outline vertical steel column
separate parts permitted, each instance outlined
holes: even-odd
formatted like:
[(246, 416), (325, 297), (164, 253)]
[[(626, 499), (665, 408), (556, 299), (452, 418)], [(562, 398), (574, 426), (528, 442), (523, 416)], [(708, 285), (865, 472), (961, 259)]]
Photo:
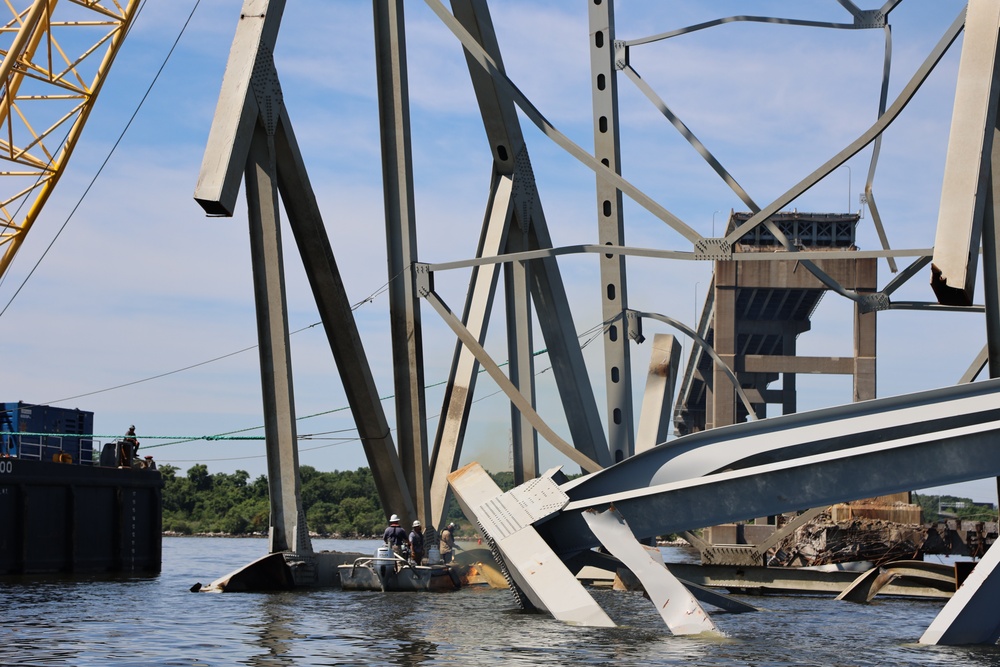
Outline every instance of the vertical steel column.
[(397, 436), (400, 458), (418, 517), (427, 522), (430, 511), (430, 486), (422, 355), (422, 337), (419, 304), (412, 267), (417, 258), (416, 229), (413, 191), (403, 4), (402, 0), (373, 0), (373, 6), (386, 224), (391, 329), (395, 383)]
[(987, 199), (984, 215), (982, 237), (982, 256), (984, 280), (984, 288), (989, 378), (1000, 378), (1000, 264), (1000, 246), (1000, 236), (997, 232), (997, 224), (1000, 219), (1000, 213), (997, 209), (1000, 204), (1000, 136), (1000, 131), (995, 127), (993, 131), (994, 137), (991, 150), (991, 174), (988, 182)]
[[(595, 156), (608, 168), (620, 175), (620, 157), (616, 65), (613, 0), (589, 0), (589, 11)], [(623, 325), (620, 321), (609, 325), (604, 337), (609, 447), (613, 460), (617, 462), (634, 454), (630, 353)], [(606, 245), (625, 245), (621, 191), (599, 175), (597, 179), (597, 197), (599, 242)], [(624, 255), (603, 254), (600, 259), (602, 286), (602, 313), (607, 323), (625, 312), (627, 305), (627, 291)]]
[[(735, 261), (718, 261), (716, 265), (715, 279), (713, 283), (714, 295), (714, 348), (720, 359), (739, 376), (744, 369), (736, 365), (736, 317), (735, 300), (738, 281), (739, 263)], [(706, 397), (706, 430), (722, 426), (730, 425), (736, 422), (736, 392), (720, 363), (713, 363), (711, 394)]]
[[(986, 329), (987, 342), (986, 347), (989, 378), (1000, 378), (1000, 267), (998, 263), (1000, 259), (1000, 236), (997, 232), (997, 224), (1000, 217), (998, 193), (1000, 193), (1000, 142), (997, 135), (1000, 134), (1000, 128), (994, 128), (994, 136), (991, 152), (991, 174), (988, 182), (987, 199), (982, 232), (982, 251)], [(996, 480), (998, 497), (1000, 497), (1000, 476)]]
[(876, 337), (877, 311), (861, 312), (860, 305), (855, 302), (854, 309), (854, 362), (853, 385), (853, 401), (863, 401), (876, 398), (877, 386), (876, 347)]
[[(531, 267), (524, 261), (505, 264), (504, 269), (507, 318), (507, 338), (509, 362), (509, 376), (512, 383), (531, 405), (535, 407), (535, 393), (531, 305), (529, 285)], [(538, 443), (537, 434), (531, 424), (522, 417), (519, 409), (511, 403), (511, 417), (514, 483), (518, 485), (535, 478), (538, 472)], [(507, 250), (513, 252), (527, 250), (526, 224), (522, 223), (509, 230)]]
[[(796, 374), (791, 372), (782, 372), (782, 415), (797, 413)], [(795, 357), (797, 352), (796, 330), (789, 326), (784, 328), (782, 335), (782, 355), (788, 357)], [(857, 375), (857, 367), (854, 374)]]
[(681, 353), (681, 345), (673, 335), (656, 333), (653, 338), (649, 367), (641, 406), (638, 430), (635, 447), (636, 453), (640, 453), (666, 441), (669, 435), (676, 382)]
[(258, 123), (255, 127), (245, 170), (251, 252), (258, 333), (271, 512), (269, 535), (269, 549), (271, 553), (282, 551), (307, 552), (311, 551), (299, 494), (297, 442), (285, 295), (273, 137)]

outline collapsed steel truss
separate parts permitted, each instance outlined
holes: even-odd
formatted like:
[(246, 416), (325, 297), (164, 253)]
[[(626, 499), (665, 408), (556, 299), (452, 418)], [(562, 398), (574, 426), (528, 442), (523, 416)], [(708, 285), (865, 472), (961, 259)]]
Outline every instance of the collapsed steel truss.
[[(475, 258), (442, 264), (420, 264), (416, 246), (402, 0), (374, 0), (374, 9), (389, 263), (398, 450), (391, 438), (281, 95), (272, 57), (284, 0), (245, 0), (195, 197), (210, 213), (232, 214), (242, 177), (247, 181), (273, 504), (271, 551), (310, 552), (300, 503), (277, 195), (284, 203), (385, 508), (439, 526), (451, 485), (470, 518), (477, 519), (528, 600), (564, 619), (604, 626), (609, 621), (574, 586), (562, 560), (601, 542), (633, 568), (654, 597), (679, 598), (677, 585), (621, 541), (746, 515), (751, 497), (758, 515), (902, 489), (1000, 474), (1000, 461), (984, 446), (1000, 426), (993, 414), (997, 388), (992, 382), (976, 389), (975, 408), (943, 390), (927, 397), (831, 410), (818, 423), (800, 424), (788, 417), (762, 425), (744, 424), (713, 434), (709, 441), (686, 439), (636, 455), (628, 341), (639, 337), (642, 317), (672, 320), (628, 309), (625, 257), (631, 255), (688, 260), (768, 261), (764, 254), (736, 252), (736, 241), (761, 226), (786, 250), (774, 259), (793, 257), (827, 289), (857, 303), (861, 313), (922, 304), (893, 304), (891, 294), (930, 262), (938, 301), (950, 307), (970, 308), (980, 244), (984, 253), (988, 350), (1000, 350), (992, 168), (997, 100), (997, 36), (1000, 29), (1000, 0), (971, 0), (893, 101), (889, 102), (890, 14), (902, 0), (864, 11), (849, 0), (839, 0), (851, 21), (837, 24), (739, 15), (628, 42), (616, 39), (612, 0), (588, 2), (595, 141), (593, 155), (555, 128), (506, 75), (486, 0), (452, 0), (452, 13), (438, 0), (425, 2), (463, 45), (493, 158), (492, 186)], [(883, 29), (886, 35), (885, 66), (877, 119), (859, 137), (772, 202), (759, 205), (629, 63), (631, 48), (735, 20), (806, 25), (835, 29)], [(937, 236), (934, 250), (891, 250), (872, 189), (883, 131), (896, 119), (962, 30), (966, 30)], [(752, 214), (719, 238), (705, 238), (621, 175), (617, 89), (620, 72), (633, 82), (747, 206)], [(913, 264), (879, 290), (868, 294), (842, 286), (814, 260), (862, 256), (857, 250), (801, 251), (771, 218), (866, 146), (874, 146), (864, 193), (883, 248), (865, 255), (884, 258), (917, 257)], [(598, 244), (555, 249), (548, 231), (517, 110), (596, 175)], [(501, 494), (473, 469), (457, 470), (479, 365), (495, 379), (511, 400), (517, 494)], [(573, 253), (598, 254), (602, 284), (607, 430), (603, 428), (578, 343), (556, 257)], [(419, 299), (426, 299), (458, 336), (438, 433), (430, 444), (425, 427)], [(533, 386), (532, 305), (552, 361), (573, 442), (566, 442), (537, 414)], [(923, 401), (934, 414), (921, 433), (873, 436), (850, 446), (829, 447), (834, 432), (869, 409), (879, 418)], [(635, 248), (624, 245), (622, 196), (632, 199), (693, 245), (691, 252)], [(955, 620), (984, 602), (974, 592), (924, 637), (930, 642), (996, 641), (999, 624)], [(483, 348), (502, 266), (510, 369), (504, 374)], [(537, 434), (593, 475), (560, 485), (553, 474), (538, 476)], [(474, 269), (461, 317), (434, 290), (434, 280), (451, 268)], [(669, 481), (649, 477), (651, 458), (672, 456), (689, 446), (698, 463)], [(792, 445), (762, 447), (750, 463), (731, 458), (758, 434), (768, 439), (787, 428)], [(689, 625), (678, 620), (700, 606), (686, 597), (680, 611), (665, 612), (664, 619), (677, 632), (711, 630), (711, 621)], [(946, 459), (930, 477), (911, 465), (888, 480), (877, 474), (887, 465)], [(981, 565), (984, 592), (993, 586), (992, 562)], [(979, 356), (990, 363), (991, 376), (1000, 376), (1000, 353)], [(544, 555), (544, 578), (526, 560)], [(946, 417), (957, 415), (969, 422), (955, 427)], [(726, 453), (706, 445), (724, 441)]]

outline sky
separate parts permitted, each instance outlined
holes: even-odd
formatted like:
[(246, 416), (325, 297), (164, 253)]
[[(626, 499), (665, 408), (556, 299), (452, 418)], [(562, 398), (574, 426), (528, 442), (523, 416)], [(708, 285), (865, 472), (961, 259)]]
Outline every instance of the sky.
[[(260, 435), (263, 422), (245, 202), (231, 219), (206, 217), (193, 194), (240, 9), (241, 0), (148, 0), (119, 54), (65, 173), (0, 287), (0, 336), (4, 341), (0, 399), (93, 410), (96, 434), (106, 442), (135, 423), (145, 452), (184, 471), (199, 462), (215, 472), (265, 473), (263, 442), (190, 440), (212, 434)], [(755, 23), (732, 23), (632, 49), (630, 63), (760, 204), (770, 202), (865, 131), (877, 118), (884, 45), (882, 30), (837, 30)], [(388, 318), (386, 257), (371, 3), (288, 2), (274, 55), (282, 91), (350, 299), (380, 395), (393, 394)], [(418, 256), (427, 263), (474, 256), (490, 185), (491, 158), (460, 45), (425, 3), (405, 5)], [(581, 148), (593, 150), (587, 14), (584, 2), (493, 2), (493, 18), (508, 75), (548, 120)], [(961, 37), (886, 134), (872, 185), (892, 248), (928, 248), (933, 245)], [(623, 176), (701, 234), (720, 235), (730, 210), (747, 208), (629, 80), (619, 78)], [(324, 471), (367, 466), (293, 241), (285, 228), (285, 268), (301, 463)], [(956, 383), (986, 341), (982, 314), (888, 311), (878, 319), (878, 396), (889, 396)], [(556, 246), (595, 243), (598, 235), (593, 173), (521, 118), (550, 233)], [(741, 13), (848, 23), (850, 17), (837, 0), (687, 1), (620, 0), (616, 4), (617, 37), (629, 40)], [(711, 279), (711, 263), (628, 258), (628, 301), (631, 308), (661, 313), (693, 325)], [(890, 103), (965, 4), (956, 0), (906, 0), (890, 14), (893, 47)], [(863, 250), (880, 247), (869, 214), (859, 201), (872, 156), (869, 146), (789, 206), (804, 212), (861, 212), (857, 243)], [(493, 470), (509, 469), (509, 407), (493, 381), (481, 376), (463, 456)], [(428, 433), (434, 435), (455, 338), (432, 309), (422, 304)], [(802, 355), (849, 356), (852, 352), (851, 303), (828, 293), (798, 345)], [(559, 259), (578, 333), (601, 324), (599, 268), (593, 254)], [(691, 243), (628, 199), (624, 209), (626, 243), (639, 247), (691, 251)], [(813, 409), (851, 401), (850, 378), (799, 375), (799, 409)], [(539, 413), (564, 438), (568, 432), (544, 354), (536, 360)], [(436, 276), (435, 287), (453, 310), (461, 310), (469, 273), (453, 271)], [(631, 348), (637, 420), (651, 345)], [(600, 340), (583, 348), (602, 412), (604, 408)], [(928, 275), (919, 275), (894, 294), (896, 300), (933, 301)], [(996, 482), (991, 479), (947, 488), (978, 501), (996, 502)], [(501, 309), (496, 309), (487, 348), (498, 362), (506, 358)], [(542, 469), (568, 462), (541, 440)], [(879, 286), (893, 278), (886, 261), (879, 260)], [(674, 333), (664, 325), (647, 324), (644, 333)]]

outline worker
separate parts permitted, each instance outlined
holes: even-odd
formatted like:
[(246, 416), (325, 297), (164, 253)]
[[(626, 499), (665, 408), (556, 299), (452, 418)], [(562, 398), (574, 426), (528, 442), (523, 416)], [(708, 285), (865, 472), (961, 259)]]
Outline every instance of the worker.
[(383, 536), (384, 543), (391, 548), (394, 553), (401, 554), (403, 545), (407, 542), (407, 535), (404, 529), (399, 526), (400, 520), (399, 515), (391, 514), (389, 521), (389, 525), (385, 530)]
[(125, 441), (132, 445), (131, 452), (133, 457), (135, 457), (137, 453), (139, 446), (139, 442), (136, 437), (135, 426), (131, 424), (125, 436)]
[(454, 550), (458, 548), (455, 542), (454, 536), (457, 531), (457, 527), (453, 522), (448, 524), (446, 528), (440, 533), (440, 553), (444, 564), (449, 564), (452, 560)]
[(17, 447), (15, 439), (12, 434), (15, 430), (9, 411), (4, 410), (0, 412), (0, 456), (7, 458), (17, 458)]
[(415, 520), (412, 525), (412, 530), (409, 535), (409, 542), (411, 554), (411, 559), (418, 565), (420, 565), (424, 556), (424, 539), (421, 522), (419, 520)]
[(136, 437), (135, 426), (131, 424), (128, 430), (118, 448), (118, 466), (121, 468), (130, 468), (132, 464), (132, 460), (135, 456), (139, 446), (139, 442)]

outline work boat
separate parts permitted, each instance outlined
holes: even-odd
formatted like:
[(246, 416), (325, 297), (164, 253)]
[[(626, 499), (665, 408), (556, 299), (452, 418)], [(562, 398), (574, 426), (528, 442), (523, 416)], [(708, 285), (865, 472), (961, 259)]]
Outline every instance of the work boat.
[(441, 562), (439, 552), (435, 549), (429, 550), (428, 559), (429, 565), (418, 565), (413, 561), (396, 554), (388, 547), (379, 547), (373, 557), (359, 557), (351, 564), (345, 564), (338, 566), (342, 590), (381, 591), (385, 592), (408, 591), (442, 591), (455, 590), (461, 587), (461, 580), (458, 574), (452, 567)]

